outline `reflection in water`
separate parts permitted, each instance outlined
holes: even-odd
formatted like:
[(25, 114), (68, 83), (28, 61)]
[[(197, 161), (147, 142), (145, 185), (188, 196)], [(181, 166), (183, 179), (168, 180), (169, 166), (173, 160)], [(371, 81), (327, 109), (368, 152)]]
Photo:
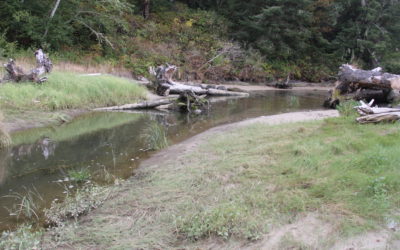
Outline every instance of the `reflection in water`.
[(0, 187), (2, 186), (5, 181), (7, 177), (7, 169), (11, 156), (9, 147), (5, 149), (0, 149)]
[[(170, 113), (141, 114), (124, 112), (110, 113), (94, 113), (79, 118), (68, 124), (54, 128), (46, 128), (27, 131), (13, 136), (13, 140), (18, 143), (10, 151), (0, 153), (0, 197), (16, 192), (23, 194), (27, 190), (23, 187), (34, 187), (43, 198), (40, 207), (48, 207), (53, 199), (62, 199), (65, 185), (69, 186), (67, 181), (60, 184), (60, 180), (64, 180), (70, 170), (88, 169), (93, 181), (106, 184), (112, 175), (118, 178), (129, 178), (142, 159), (149, 157), (151, 153), (148, 149), (149, 141), (144, 139), (143, 133), (149, 130), (149, 124), (154, 124), (165, 131), (154, 137), (154, 148), (165, 142), (165, 133), (169, 144), (174, 144), (209, 128), (222, 124), (259, 116), (299, 110), (320, 109), (325, 93), (318, 92), (306, 93), (294, 93), (277, 91), (268, 93), (265, 97), (242, 99), (229, 99), (223, 102), (213, 104), (209, 113), (199, 116), (191, 116), (186, 114)], [(0, 231), (14, 227), (16, 223), (15, 218), (11, 217), (4, 207), (12, 207), (15, 201), (0, 198)]]
[(48, 138), (44, 138), (40, 140), (39, 141), (38, 143), (42, 151), (42, 153), (46, 161), (48, 159), (50, 155), (54, 155), (55, 150), (56, 146), (56, 143), (52, 141)]

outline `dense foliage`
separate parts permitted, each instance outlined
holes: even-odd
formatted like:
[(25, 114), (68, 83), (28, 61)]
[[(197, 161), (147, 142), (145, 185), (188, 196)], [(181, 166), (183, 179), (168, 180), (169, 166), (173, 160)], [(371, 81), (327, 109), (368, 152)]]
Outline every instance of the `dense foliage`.
[[(397, 45), (400, 41), (400, 2), (396, 0), (256, 0), (252, 1), (232, 0), (96, 0), (92, 1), (66, 0), (34, 0), (28, 1), (2, 0), (0, 4), (0, 56), (9, 56), (17, 49), (34, 48), (40, 46), (48, 50), (57, 51), (62, 54), (70, 51), (110, 58), (129, 68), (137, 75), (146, 75), (147, 67), (168, 61), (185, 67), (182, 75), (198, 79), (237, 79), (255, 81), (290, 76), (309, 80), (319, 80), (329, 77), (341, 63), (349, 62), (358, 64), (362, 67), (382, 66), (395, 73), (400, 73), (400, 56)], [(245, 49), (237, 49), (237, 45), (227, 42), (232, 38)]]

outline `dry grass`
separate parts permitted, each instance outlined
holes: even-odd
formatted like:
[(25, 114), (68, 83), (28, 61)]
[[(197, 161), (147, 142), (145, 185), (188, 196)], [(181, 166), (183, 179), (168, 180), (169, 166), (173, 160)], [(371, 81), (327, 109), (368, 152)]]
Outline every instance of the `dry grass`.
[[(53, 62), (54, 66), (53, 70), (60, 72), (68, 72), (80, 74), (90, 74), (94, 73), (109, 74), (122, 77), (132, 78), (132, 73), (125, 68), (119, 65), (113, 65), (112, 62), (107, 62), (107, 61), (100, 63), (91, 62), (90, 60), (85, 62), (81, 64), (64, 61), (57, 60)], [(22, 56), (24, 57), (18, 57), (16, 60), (17, 65), (21, 67), (25, 72), (28, 72), (36, 66), (36, 63), (34, 57)], [(0, 72), (0, 78), (2, 78), (4, 74), (3, 68)], [(7, 61), (1, 61), (0, 59), (0, 64), (3, 65)]]

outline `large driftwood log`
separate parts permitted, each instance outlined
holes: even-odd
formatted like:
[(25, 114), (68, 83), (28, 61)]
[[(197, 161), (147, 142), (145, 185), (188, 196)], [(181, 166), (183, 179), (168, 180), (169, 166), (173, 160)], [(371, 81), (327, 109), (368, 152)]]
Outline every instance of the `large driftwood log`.
[(208, 85), (196, 84), (198, 85), (193, 85), (178, 83), (173, 81), (172, 78), (176, 71), (178, 67), (171, 65), (167, 64), (167, 65), (160, 66), (155, 70), (151, 70), (156, 77), (155, 83), (156, 87), (156, 94), (163, 96), (167, 96), (170, 94), (184, 94), (188, 92), (188, 91), (192, 92), (197, 95), (223, 96), (249, 96), (248, 93), (239, 92), (235, 92), (226, 90), (218, 89), (218, 87), (211, 87)]
[(47, 77), (40, 77), (46, 73), (50, 73), (52, 69), (52, 63), (50, 59), (45, 55), (41, 49), (35, 51), (35, 55), (36, 59), (37, 67), (33, 69), (28, 73), (25, 73), (21, 67), (18, 67), (13, 59), (10, 59), (7, 64), (4, 64), (5, 70), (6, 70), (6, 74), (2, 80), (0, 81), (1, 83), (6, 82), (16, 82), (16, 83), (20, 82), (29, 81), (38, 83), (42, 83), (47, 81)]
[(362, 88), (375, 89), (395, 89), (400, 90), (400, 75), (391, 74), (382, 72), (382, 68), (376, 68), (370, 71), (357, 69), (349, 64), (345, 64), (340, 67), (339, 75), (339, 81), (344, 84), (355, 84), (360, 85), (358, 86)]
[(326, 100), (325, 105), (333, 108), (342, 101), (350, 99), (359, 100), (365, 100), (369, 101), (373, 99), (379, 102), (390, 102), (397, 98), (400, 94), (399, 92), (400, 88), (400, 75), (397, 75), (383, 72), (381, 67), (371, 70), (364, 70), (358, 69), (348, 64), (344, 64), (340, 68), (338, 75), (338, 81), (334, 89), (329, 93), (331, 93), (330, 97)]

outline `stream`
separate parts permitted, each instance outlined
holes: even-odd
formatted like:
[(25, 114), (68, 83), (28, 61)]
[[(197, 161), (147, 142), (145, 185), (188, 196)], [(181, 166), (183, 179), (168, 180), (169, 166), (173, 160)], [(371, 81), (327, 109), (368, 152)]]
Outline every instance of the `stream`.
[[(54, 199), (62, 200), (69, 191), (77, 188), (75, 182), (71, 181), (71, 173), (85, 173), (90, 177), (90, 181), (103, 185), (113, 184), (116, 179), (126, 179), (132, 176), (135, 170), (143, 159), (150, 157), (155, 151), (148, 150), (149, 146), (144, 135), (150, 133), (149, 128), (151, 124), (155, 124), (165, 131), (170, 146), (215, 126), (239, 121), (250, 118), (287, 112), (322, 109), (322, 104), (326, 95), (326, 91), (276, 91), (266, 92), (249, 98), (223, 100), (212, 104), (208, 113), (196, 116), (173, 112), (95, 112), (81, 116), (66, 124), (55, 127), (47, 127), (18, 132), (12, 135), (14, 146), (7, 151), (0, 151), (0, 231), (11, 230), (21, 223), (36, 221), (43, 222), (43, 209), (49, 207)], [(34, 206), (36, 213), (29, 218), (25, 216), (19, 216), (17, 211), (23, 198), (29, 200)]]

